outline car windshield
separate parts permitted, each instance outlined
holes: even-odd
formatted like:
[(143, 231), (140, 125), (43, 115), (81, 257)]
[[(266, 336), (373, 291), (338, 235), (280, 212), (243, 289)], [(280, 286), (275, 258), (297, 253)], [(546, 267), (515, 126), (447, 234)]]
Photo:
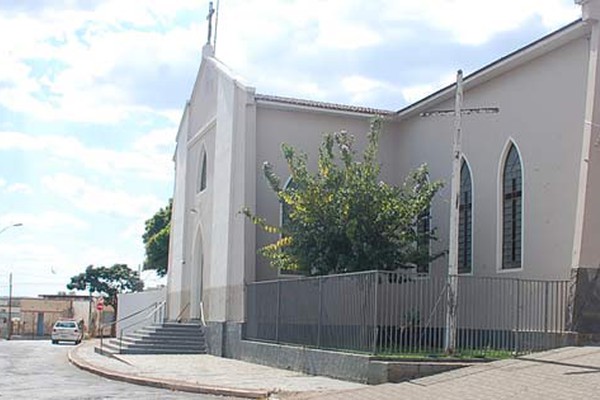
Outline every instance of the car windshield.
[(60, 321), (56, 323), (55, 327), (58, 328), (76, 328), (76, 326), (75, 322), (70, 322)]

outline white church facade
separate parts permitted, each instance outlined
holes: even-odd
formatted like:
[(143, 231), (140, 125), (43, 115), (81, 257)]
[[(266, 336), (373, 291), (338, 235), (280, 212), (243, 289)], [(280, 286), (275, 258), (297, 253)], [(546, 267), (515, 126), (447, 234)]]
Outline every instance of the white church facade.
[[(582, 0), (583, 18), (464, 77), (464, 108), (493, 107), (499, 112), (467, 115), (462, 118), (461, 191), (468, 200), (462, 203), (458, 247), (459, 273), (475, 276), (532, 279), (573, 279), (573, 304), (579, 301), (588, 305), (573, 317), (583, 333), (600, 333), (600, 314), (597, 295), (600, 289), (590, 285), (600, 266), (600, 0)], [(264, 95), (244, 83), (216, 58), (210, 44), (205, 46), (198, 76), (178, 129), (175, 156), (175, 181), (168, 274), (167, 308), (169, 320), (206, 320), (213, 354), (231, 354), (227, 348), (245, 320), (245, 284), (277, 278), (278, 274), (256, 250), (275, 239), (239, 213), (246, 206), (273, 223), (280, 220), (280, 204), (263, 177), (262, 163), (270, 160), (277, 174), (285, 178), (287, 169), (279, 148), (285, 142), (307, 153), (314, 163), (323, 132), (347, 130), (364, 145), (371, 118), (377, 114), (385, 117), (379, 150), (383, 181), (399, 185), (413, 168), (427, 162), (431, 179), (447, 182), (431, 206), (431, 225), (436, 227), (439, 239), (431, 244), (436, 251), (449, 248), (452, 159), (453, 117), (430, 115), (434, 111), (454, 108), (456, 85), (451, 85), (399, 111), (383, 110)], [(447, 274), (448, 258), (443, 256), (428, 265), (428, 274)]]

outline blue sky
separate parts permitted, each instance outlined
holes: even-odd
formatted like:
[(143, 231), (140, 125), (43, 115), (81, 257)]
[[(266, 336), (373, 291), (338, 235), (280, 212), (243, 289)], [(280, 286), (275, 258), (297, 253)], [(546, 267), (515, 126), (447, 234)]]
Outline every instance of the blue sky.
[[(8, 294), (8, 273), (14, 274), (14, 295), (29, 296), (64, 291), (67, 281), (90, 264), (103, 265), (126, 263), (134, 269), (143, 261), (142, 223), (167, 202), (173, 191), (173, 154), (175, 136), (182, 108), (191, 92), (206, 37), (208, 0), (4, 0), (0, 1), (0, 183), (0, 229), (16, 222), (24, 225), (0, 232), (0, 296)], [(259, 92), (390, 109), (400, 108), (453, 81), (457, 68), (470, 72), (580, 17), (580, 11), (571, 0), (505, 0), (497, 3), (478, 0), (326, 0), (220, 0), (216, 55)], [(148, 287), (163, 283), (151, 273), (142, 273)]]

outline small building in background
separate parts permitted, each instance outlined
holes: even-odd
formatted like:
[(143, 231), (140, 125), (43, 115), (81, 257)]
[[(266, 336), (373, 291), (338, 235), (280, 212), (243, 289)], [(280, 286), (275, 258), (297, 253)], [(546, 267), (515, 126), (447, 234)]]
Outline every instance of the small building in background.
[(91, 296), (64, 294), (43, 295), (33, 298), (15, 298), (11, 299), (10, 319), (8, 315), (8, 298), (0, 298), (0, 331), (3, 337), (8, 337), (9, 333), (8, 324), (9, 318), (12, 322), (11, 339), (31, 339), (46, 338), (50, 336), (54, 323), (60, 319), (72, 319), (83, 322), (85, 333), (89, 332), (90, 321), (93, 322), (95, 309), (93, 305), (94, 300)]

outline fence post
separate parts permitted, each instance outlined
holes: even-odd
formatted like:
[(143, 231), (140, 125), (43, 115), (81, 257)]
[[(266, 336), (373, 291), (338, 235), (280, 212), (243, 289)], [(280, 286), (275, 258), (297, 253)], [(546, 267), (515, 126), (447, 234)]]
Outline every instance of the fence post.
[(281, 297), (281, 280), (277, 280), (277, 293), (276, 320), (275, 335), (275, 339), (276, 343), (279, 343), (279, 339), (280, 319)]
[(377, 270), (374, 274), (374, 304), (373, 327), (373, 337), (372, 350), (372, 354), (376, 354), (377, 350), (378, 325), (378, 283), (379, 273)]
[(547, 333), (548, 331), (548, 323), (549, 295), (549, 286), (551, 282), (545, 282), (545, 290), (544, 317), (544, 332)]
[(318, 284), (319, 290), (318, 311), (317, 343), (317, 347), (320, 348), (321, 346), (322, 324), (322, 285), (323, 277), (319, 277), (318, 279), (319, 285)]
[(517, 286), (516, 301), (516, 310), (515, 333), (514, 343), (515, 351), (515, 355), (518, 355), (520, 351), (519, 343), (520, 321), (521, 299), (520, 301), (521, 281), (518, 279), (515, 280)]

